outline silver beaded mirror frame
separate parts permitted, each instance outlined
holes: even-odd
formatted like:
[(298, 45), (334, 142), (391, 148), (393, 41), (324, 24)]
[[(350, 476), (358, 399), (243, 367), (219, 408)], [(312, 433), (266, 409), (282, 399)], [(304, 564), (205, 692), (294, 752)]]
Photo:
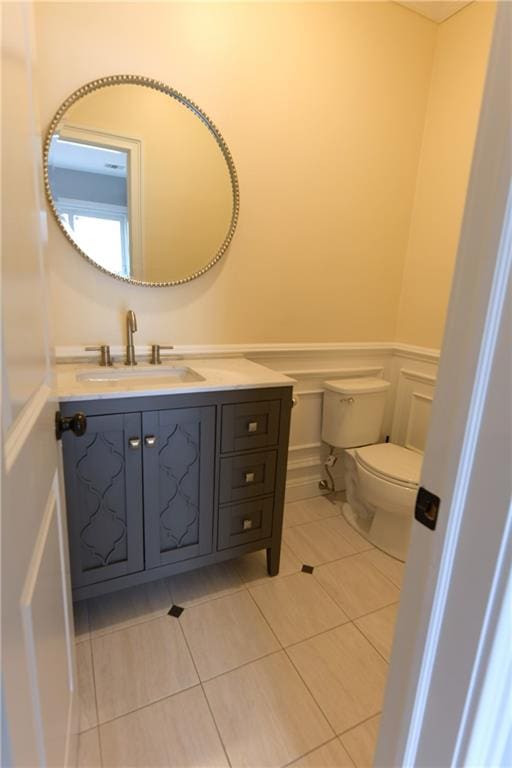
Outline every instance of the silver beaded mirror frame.
[[(71, 245), (88, 261), (103, 272), (117, 279), (136, 285), (158, 287), (184, 284), (202, 275), (217, 263), (225, 253), (234, 235), (239, 213), (239, 186), (235, 167), (230, 151), (219, 130), (203, 111), (193, 102), (171, 87), (157, 80), (137, 75), (122, 74), (103, 77), (88, 83), (78, 89), (67, 98), (58, 109), (49, 127), (44, 145), (43, 159), (45, 191), (50, 208), (63, 234)], [(230, 186), (229, 192), (230, 214), (224, 238), (214, 252), (205, 255), (204, 263), (194, 269), (188, 274), (181, 275), (175, 279), (151, 280), (142, 279), (113, 271), (98, 263), (74, 238), (62, 219), (62, 214), (52, 192), (51, 173), (51, 159), (52, 141), (59, 138), (59, 131), (68, 112), (78, 101), (89, 95), (102, 89), (112, 88), (120, 85), (134, 85), (152, 89), (171, 98), (191, 112), (207, 128), (210, 135), (215, 141), (225, 163)]]

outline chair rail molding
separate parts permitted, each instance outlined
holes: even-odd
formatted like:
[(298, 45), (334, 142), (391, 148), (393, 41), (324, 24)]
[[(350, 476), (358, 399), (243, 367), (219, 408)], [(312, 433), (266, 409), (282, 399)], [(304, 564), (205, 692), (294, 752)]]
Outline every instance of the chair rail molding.
[[(362, 342), (306, 343), (261, 343), (205, 345), (179, 345), (166, 357), (169, 362), (186, 357), (225, 357), (242, 356), (285, 374), (296, 380), (294, 391), (297, 403), (292, 413), (287, 480), (287, 501), (296, 500), (320, 494), (319, 483), (324, 477), (324, 464), (329, 449), (321, 440), (321, 433), (324, 381), (330, 379), (370, 376), (383, 377), (391, 383), (384, 421), (382, 439), (389, 434), (393, 441), (419, 451), (423, 450), (423, 445), (429, 418), (439, 359), (439, 350), (415, 346), (397, 342)], [(91, 362), (96, 360), (96, 355), (76, 346), (56, 347), (56, 357), (59, 362)], [(336, 487), (343, 491), (343, 470), (341, 460), (334, 468)], [(141, 345), (136, 348), (137, 358), (149, 358), (150, 346)], [(114, 344), (111, 348), (113, 358), (122, 358), (125, 351), (124, 346)]]

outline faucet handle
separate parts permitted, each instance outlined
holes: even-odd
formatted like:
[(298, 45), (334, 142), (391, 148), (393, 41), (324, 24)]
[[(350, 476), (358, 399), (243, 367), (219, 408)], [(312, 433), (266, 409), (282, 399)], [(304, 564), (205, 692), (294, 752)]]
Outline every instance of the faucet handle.
[(165, 351), (174, 349), (174, 345), (161, 345), (155, 344), (151, 346), (151, 354), (150, 363), (156, 365), (161, 364), (161, 351)]
[(96, 346), (86, 346), (84, 351), (96, 351), (100, 352), (100, 360), (99, 364), (104, 367), (113, 365), (111, 357), (110, 346), (108, 345), (100, 345)]

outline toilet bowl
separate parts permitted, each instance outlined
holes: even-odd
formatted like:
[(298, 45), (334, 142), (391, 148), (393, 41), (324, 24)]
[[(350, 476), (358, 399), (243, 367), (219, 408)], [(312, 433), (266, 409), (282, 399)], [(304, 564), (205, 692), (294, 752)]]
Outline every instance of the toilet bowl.
[(383, 443), (345, 450), (345, 473), (347, 501), (343, 506), (343, 513), (348, 522), (372, 543), (390, 555), (401, 560), (405, 560), (409, 542), (412, 521), (422, 464), (422, 455), (411, 450), (391, 443)]
[(405, 560), (408, 546), (415, 502), (421, 473), (422, 455), (402, 446), (391, 443), (380, 443), (387, 393), (391, 384), (381, 378), (368, 377), (364, 378), (355, 377), (351, 379), (332, 380), (324, 382), (324, 391), (322, 425), (322, 439), (331, 447), (343, 449), (347, 503), (343, 505), (343, 512), (349, 523), (371, 542), (384, 551), (401, 560)]

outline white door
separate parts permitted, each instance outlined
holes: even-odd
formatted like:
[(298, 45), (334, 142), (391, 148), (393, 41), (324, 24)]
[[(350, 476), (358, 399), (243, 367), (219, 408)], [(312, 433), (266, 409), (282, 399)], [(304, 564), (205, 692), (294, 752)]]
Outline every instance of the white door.
[(64, 766), (74, 764), (76, 754), (74, 690), (74, 652), (64, 503), (59, 478), (59, 455), (52, 425), (56, 408), (52, 393), (52, 365), (48, 340), (44, 277), (44, 202), (42, 194), (41, 140), (32, 90), (32, 9), (30, 3), (2, 3), (2, 355), (2, 638), (2, 767)]
[(511, 589), (507, 590), (512, 562), (511, 470), (512, 466), (511, 433), (512, 303), (510, 280), (512, 253), (512, 5), (501, 2), (497, 12), (494, 35), (453, 286), (429, 438), (424, 459), (421, 484), (441, 498), (437, 528), (431, 531), (415, 520), (378, 743), (375, 766), (421, 766), (435, 768), (512, 765), (512, 657), (511, 653), (512, 621)]

